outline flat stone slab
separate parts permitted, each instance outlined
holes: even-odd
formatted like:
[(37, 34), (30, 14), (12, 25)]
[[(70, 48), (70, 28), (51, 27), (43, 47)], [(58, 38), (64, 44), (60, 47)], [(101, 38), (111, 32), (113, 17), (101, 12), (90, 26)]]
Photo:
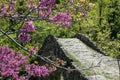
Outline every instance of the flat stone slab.
[(104, 56), (104, 55), (92, 49), (83, 43), (83, 42), (76, 38), (58, 38), (57, 41), (61, 47), (65, 52), (65, 53), (69, 58), (73, 60), (73, 65), (75, 65), (78, 70), (82, 71), (88, 79), (89, 80), (119, 80), (119, 69), (117, 60), (108, 56)]

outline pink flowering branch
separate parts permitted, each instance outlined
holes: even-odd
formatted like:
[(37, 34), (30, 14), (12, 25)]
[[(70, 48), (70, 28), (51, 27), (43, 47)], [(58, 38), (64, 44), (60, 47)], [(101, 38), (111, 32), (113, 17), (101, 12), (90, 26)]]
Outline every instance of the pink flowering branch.
[[(69, 69), (65, 67), (61, 66), (57, 66), (55, 62), (46, 57), (41, 56), (36, 54), (31, 54), (33, 55), (40, 58), (41, 59), (47, 63), (52, 65), (58, 68), (63, 69), (69, 71), (76, 71), (77, 70), (78, 72), (78, 69), (70, 69), (72, 68)], [(30, 51), (28, 49), (24, 47), (14, 40), (11, 36), (7, 35), (4, 31), (0, 29), (0, 33), (1, 32), (5, 35), (16, 44), (22, 49), (26, 51), (27, 52), (28, 52), (27, 54), (30, 55), (29, 52)], [(91, 68), (98, 67), (99, 67), (99, 65), (93, 66), (92, 65), (88, 68), (83, 69), (79, 69), (79, 71), (88, 70)]]
[[(39, 1), (38, 5), (34, 5), (35, 0), (28, 0), (27, 3), (28, 3), (27, 8), (28, 9), (27, 12), (24, 12), (22, 13), (18, 11), (17, 13), (15, 10), (15, 8), (16, 2), (12, 0), (7, 0), (8, 2), (8, 4), (7, 5), (3, 4), (0, 6), (0, 17), (3, 18), (8, 18), (14, 21), (15, 19), (17, 23), (15, 24), (10, 24), (9, 28), (8, 30), (4, 31), (5, 30), (0, 29), (0, 31), (2, 34), (1, 36), (7, 36), (8, 38), (22, 49), (28, 53), (25, 54), (32, 55), (33, 55), (40, 58), (41, 59), (45, 62), (58, 68), (70, 71), (78, 70), (76, 69), (67, 68), (65, 67), (56, 65), (56, 62), (51, 60), (49, 57), (44, 57), (40, 55), (35, 54), (36, 52), (36, 48), (33, 48), (29, 50), (25, 47), (24, 47), (18, 42), (9, 35), (9, 34), (13, 34), (14, 32), (13, 33), (8, 33), (9, 29), (13, 28), (17, 25), (19, 26), (17, 32), (20, 32), (20, 34), (18, 34), (18, 39), (21, 43), (25, 44), (29, 42), (31, 40), (30, 35), (30, 33), (36, 29), (31, 20), (45, 20), (46, 22), (50, 22), (58, 24), (64, 26), (70, 27), (71, 25), (72, 18), (71, 11), (69, 14), (69, 11), (61, 12), (58, 13), (53, 16), (52, 11), (56, 9), (56, 0), (39, 0)], [(25, 66), (26, 72), (27, 70), (28, 78), (30, 77), (28, 76), (44, 76), (48, 75), (49, 72), (46, 66), (40, 66), (33, 64), (29, 64)], [(13, 72), (15, 71), (11, 72), (13, 73), (9, 72), (9, 71), (5, 73), (4, 71), (0, 71), (0, 76), (2, 72), (3, 77), (4, 76), (6, 75), (8, 76), (12, 76), (15, 80), (17, 76), (18, 78), (18, 73), (20, 72)], [(68, 3), (64, 3), (64, 6), (60, 7), (59, 8), (59, 9), (64, 8), (68, 9), (68, 6), (70, 5), (74, 4), (74, 1), (72, 0), (68, 0), (70, 4), (69, 5), (66, 4)], [(4, 51), (4, 53), (6, 52), (3, 50), (8, 49), (5, 51), (13, 50), (7, 47), (0, 47), (0, 49), (4, 49), (0, 52)], [(88, 68), (82, 69), (80, 71), (89, 69), (94, 67), (98, 67), (98, 65), (94, 66), (92, 66)], [(10, 63), (10, 64), (17, 63), (17, 61), (14, 57), (16, 57), (15, 55), (13, 58), (14, 59), (12, 63)], [(21, 80), (25, 80), (25, 78), (24, 76), (20, 76), (19, 79)], [(84, 10), (83, 16), (85, 16), (86, 17), (88, 12), (85, 12)], [(19, 65), (17, 67), (17, 71), (20, 70)], [(32, 11), (36, 16), (32, 15), (33, 16), (29, 15), (32, 14)], [(6, 58), (1, 58), (4, 60), (2, 61), (3, 63), (5, 59), (6, 61)], [(41, 72), (40, 71), (46, 72), (44, 74)], [(12, 51), (11, 54), (15, 53)], [(35, 14), (34, 12), (35, 10), (36, 12)], [(7, 56), (8, 58), (9, 60), (9, 56)], [(8, 64), (4, 64), (7, 66)], [(7, 67), (5, 70), (7, 71)], [(20, 53), (18, 56), (21, 55)], [(81, 6), (80, 9), (82, 9)], [(50, 70), (53, 71), (55, 70)], [(15, 30), (15, 34), (16, 32)], [(4, 70), (3, 68), (2, 70)], [(19, 24), (21, 25), (18, 25)], [(30, 53), (32, 54), (29, 54)], [(18, 61), (19, 63), (19, 60)]]

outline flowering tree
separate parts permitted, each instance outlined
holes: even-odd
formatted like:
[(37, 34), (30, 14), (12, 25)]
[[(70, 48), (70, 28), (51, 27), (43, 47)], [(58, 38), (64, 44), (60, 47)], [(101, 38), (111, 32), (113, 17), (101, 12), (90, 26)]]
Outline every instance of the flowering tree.
[[(0, 12), (1, 24), (3, 24), (4, 25), (0, 26), (0, 31), (2, 34), (2, 36), (7, 36), (15, 45), (19, 46), (22, 50), (26, 51), (25, 54), (25, 56), (20, 50), (16, 50), (16, 51), (12, 49), (7, 46), (1, 46), (0, 49), (0, 75), (2, 79), (7, 79), (9, 78), (17, 80), (24, 80), (29, 79), (32, 77), (45, 77), (49, 75), (51, 73), (55, 71), (57, 66), (54, 64), (48, 66), (31, 63), (31, 56), (35, 56), (40, 58), (46, 62), (49, 63), (48, 58), (41, 56), (36, 54), (38, 50), (38, 48), (34, 46), (28, 49), (27, 48), (28, 45), (27, 44), (31, 41), (31, 37), (30, 34), (35, 32), (37, 29), (34, 24), (34, 21), (37, 20), (42, 20), (48, 22), (50, 22), (56, 24), (60, 26), (64, 26), (68, 27), (68, 28), (72, 26), (72, 22), (78, 21), (78, 17), (82, 19), (87, 17), (88, 15), (88, 13), (94, 5), (92, 4), (93, 3), (89, 4), (89, 0), (79, 0), (75, 2), (76, 1), (71, 0), (63, 1), (63, 2), (59, 0), (16, 0), (18, 1), (12, 0), (5, 0), (0, 3)], [(10, 34), (15, 34), (17, 38), (13, 38), (13, 36), (8, 35)], [(75, 16), (76, 14), (77, 16), (77, 17)], [(72, 9), (72, 13), (71, 11)], [(7, 22), (7, 26), (6, 24)]]

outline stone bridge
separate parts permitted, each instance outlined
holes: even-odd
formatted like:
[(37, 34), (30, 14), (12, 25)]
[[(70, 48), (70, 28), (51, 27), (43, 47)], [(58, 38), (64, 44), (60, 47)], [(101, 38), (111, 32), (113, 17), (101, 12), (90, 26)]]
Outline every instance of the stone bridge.
[(119, 61), (106, 55), (105, 54), (102, 50), (101, 50), (90, 40), (85, 36), (82, 34), (78, 34), (70, 38), (57, 38), (54, 36), (50, 35), (46, 38), (42, 47), (39, 51), (39, 55), (47, 56), (52, 55), (54, 55), (59, 58), (65, 61), (66, 61), (66, 63), (64, 67), (68, 68), (69, 67), (76, 70), (74, 70), (68, 73), (68, 71), (64, 70), (61, 73), (62, 76), (63, 74), (63, 78), (61, 79), (55, 79), (58, 80), (120, 80), (119, 77), (119, 67), (118, 65)]

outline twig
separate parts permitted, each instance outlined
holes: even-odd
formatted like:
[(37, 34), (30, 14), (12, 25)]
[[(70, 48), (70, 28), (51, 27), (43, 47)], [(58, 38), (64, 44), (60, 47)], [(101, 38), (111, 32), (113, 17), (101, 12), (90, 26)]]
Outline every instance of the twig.
[[(19, 31), (14, 31), (16, 32), (7, 32), (8, 35), (13, 34)], [(0, 34), (0, 37), (3, 37), (4, 35), (5, 34)]]
[[(41, 56), (36, 54), (31, 54), (38, 57), (49, 64), (50, 64), (56, 67), (61, 69), (75, 71), (79, 71), (88, 70), (95, 67), (100, 67), (98, 66), (91, 66), (87, 68), (81, 69), (69, 69), (65, 67), (59, 66), (56, 65), (54, 61), (51, 60), (46, 57)], [(24, 47), (16, 41), (14, 39), (1, 29), (0, 28), (0, 32), (3, 32), (1, 33), (5, 35), (16, 44), (22, 49), (26, 51), (26, 52), (30, 52), (29, 51), (28, 49)], [(28, 53), (27, 53), (28, 55), (30, 54)]]

